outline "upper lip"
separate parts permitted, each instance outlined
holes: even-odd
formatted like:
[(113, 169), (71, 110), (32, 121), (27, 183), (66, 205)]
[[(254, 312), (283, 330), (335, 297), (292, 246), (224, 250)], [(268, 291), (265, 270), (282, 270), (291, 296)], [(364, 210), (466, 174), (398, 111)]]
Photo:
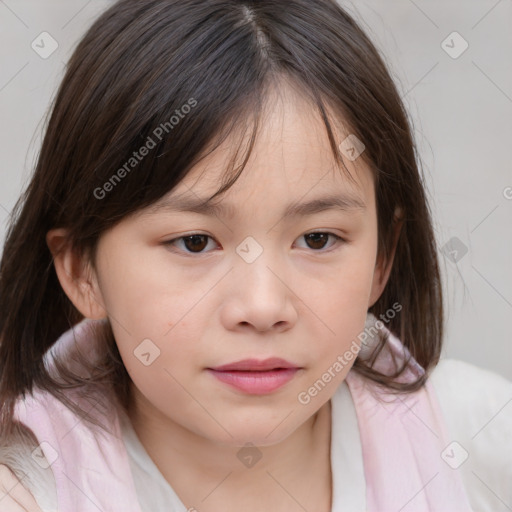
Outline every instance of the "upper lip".
[(283, 359), (274, 357), (262, 360), (254, 359), (246, 359), (220, 366), (211, 368), (210, 369), (217, 371), (266, 371), (278, 369), (285, 369), (298, 368), (298, 366)]

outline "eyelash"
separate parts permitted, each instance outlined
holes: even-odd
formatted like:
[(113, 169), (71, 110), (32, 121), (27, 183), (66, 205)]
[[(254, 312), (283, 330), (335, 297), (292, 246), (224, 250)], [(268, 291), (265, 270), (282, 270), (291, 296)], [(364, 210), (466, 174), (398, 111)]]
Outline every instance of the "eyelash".
[[(339, 236), (331, 232), (323, 231), (314, 231), (303, 234), (299, 239), (311, 234), (318, 234), (327, 235), (334, 238), (335, 242), (327, 249), (311, 249), (311, 251), (319, 253), (324, 253), (332, 251), (334, 247), (340, 244), (346, 243), (346, 240)], [(172, 246), (175, 242), (196, 236), (202, 236), (212, 240), (214, 239), (212, 237), (203, 233), (193, 233), (186, 235), (172, 239), (168, 241), (162, 242), (164, 246)], [(194, 255), (207, 254), (209, 252), (199, 251), (201, 252), (196, 252), (185, 250), (183, 251), (179, 250), (173, 252), (181, 252), (187, 255)]]

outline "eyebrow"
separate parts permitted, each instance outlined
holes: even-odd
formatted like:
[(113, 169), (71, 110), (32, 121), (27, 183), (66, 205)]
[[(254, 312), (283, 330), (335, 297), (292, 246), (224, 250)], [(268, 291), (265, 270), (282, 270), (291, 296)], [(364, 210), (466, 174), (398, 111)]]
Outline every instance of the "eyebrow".
[[(353, 212), (362, 212), (366, 210), (366, 204), (362, 199), (354, 195), (345, 193), (343, 194), (333, 194), (316, 198), (303, 203), (297, 202), (290, 203), (286, 208), (283, 214), (283, 218), (295, 217), (313, 215), (328, 210), (339, 210), (350, 213)], [(197, 197), (170, 197), (156, 204), (148, 210), (150, 214), (155, 214), (159, 212), (186, 212), (232, 218), (236, 215), (236, 211), (231, 204), (213, 203), (207, 199), (201, 198)]]

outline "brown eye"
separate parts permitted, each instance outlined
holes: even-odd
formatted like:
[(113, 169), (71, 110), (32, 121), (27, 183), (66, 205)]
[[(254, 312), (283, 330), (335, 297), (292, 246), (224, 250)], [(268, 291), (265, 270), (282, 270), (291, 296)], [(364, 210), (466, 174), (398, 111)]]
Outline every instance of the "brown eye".
[[(306, 248), (311, 249), (318, 252), (327, 252), (331, 248), (336, 245), (346, 241), (339, 236), (333, 233), (327, 232), (311, 232), (301, 236), (300, 239), (303, 239), (306, 243)], [(331, 239), (331, 243), (329, 243), (329, 239)]]
[(201, 254), (210, 252), (205, 250), (208, 246), (209, 241), (214, 241), (210, 236), (203, 234), (198, 233), (189, 235), (173, 239), (163, 243), (165, 246), (175, 247), (179, 249), (173, 252), (181, 252), (187, 254)]
[(191, 252), (201, 252), (207, 245), (209, 236), (203, 235), (190, 235), (192, 236), (183, 237), (184, 244), (187, 249)]
[(330, 235), (326, 233), (311, 233), (306, 235), (305, 234), (305, 238), (309, 247), (313, 249), (320, 249), (324, 248), (327, 241)]
[[(215, 242), (211, 236), (199, 233), (184, 236), (173, 239), (163, 243), (163, 245), (172, 247), (173, 252), (178, 252), (184, 255), (201, 254), (207, 254), (211, 252), (208, 248), (209, 242)], [(327, 252), (336, 245), (346, 241), (336, 234), (328, 232), (312, 232), (298, 238), (306, 241), (306, 248), (318, 252)], [(331, 238), (331, 243), (328, 242)]]

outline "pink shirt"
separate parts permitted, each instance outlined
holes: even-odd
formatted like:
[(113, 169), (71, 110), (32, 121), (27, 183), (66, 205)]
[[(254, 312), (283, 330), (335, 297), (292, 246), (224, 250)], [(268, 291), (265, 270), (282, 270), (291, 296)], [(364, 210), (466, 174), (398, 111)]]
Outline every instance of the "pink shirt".
[[(434, 390), (429, 382), (420, 390), (412, 394), (395, 395), (378, 391), (372, 383), (351, 370), (346, 379), (355, 406), (362, 448), (367, 500), (367, 512), (430, 511), (463, 512), (472, 510), (460, 476), (442, 459), (441, 454), (450, 443)], [(34, 394), (16, 404), (16, 417), (33, 431), (39, 442), (42, 453), (50, 465), (55, 478), (59, 512), (91, 512), (104, 511), (141, 512), (125, 446), (122, 440), (119, 412), (112, 408), (109, 417), (100, 418), (90, 403), (75, 395), (75, 399), (85, 410), (89, 410), (108, 428), (108, 433), (92, 428), (48, 393), (36, 390)], [(392, 355), (400, 361), (409, 355), (400, 341), (384, 328), (390, 336), (385, 349), (379, 354), (375, 366), (381, 371), (390, 371), (394, 368)], [(87, 325), (90, 321), (85, 320), (73, 328), (78, 345), (90, 341)], [(58, 352), (73, 350), (74, 340), (71, 329), (59, 341)], [(402, 380), (414, 379), (424, 370), (412, 359)]]

